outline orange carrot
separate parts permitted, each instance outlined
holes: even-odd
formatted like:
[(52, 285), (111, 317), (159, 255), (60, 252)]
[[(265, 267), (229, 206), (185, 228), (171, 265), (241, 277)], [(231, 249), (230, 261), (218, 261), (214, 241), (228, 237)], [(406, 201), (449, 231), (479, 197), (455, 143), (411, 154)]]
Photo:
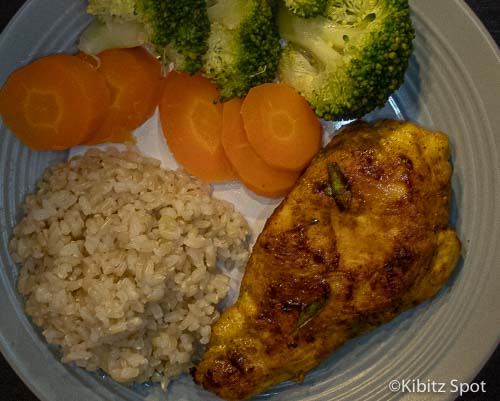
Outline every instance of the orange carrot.
[(239, 178), (249, 189), (258, 194), (269, 197), (279, 197), (287, 194), (299, 177), (299, 173), (295, 172), (277, 169), (269, 166), (254, 150), (249, 143), (245, 132), (241, 115), (241, 106), (243, 101), (240, 99), (233, 99), (223, 104), (222, 143), (227, 156), (237, 173)]
[(28, 146), (36, 150), (58, 150), (70, 148), (81, 143), (103, 123), (110, 106), (110, 92), (103, 76), (90, 67), (87, 63), (74, 56), (61, 54), (44, 57), (12, 73), (0, 92), (0, 113), (5, 124)]
[(297, 93), (294, 89), (284, 84), (266, 83), (253, 88), (249, 92), (243, 103), (241, 111), (248, 140), (257, 153), (272, 167), (295, 171), (301, 171), (319, 150), (321, 145), (322, 128), (318, 119), (304, 98)]
[[(108, 116), (102, 125), (85, 144), (94, 144), (106, 142), (125, 142), (133, 139), (131, 135), (132, 131), (141, 125), (152, 116), (158, 103), (161, 90), (162, 79), (161, 74), (161, 64), (142, 47), (135, 48), (106, 50), (98, 55), (99, 63), (96, 69), (103, 74), (111, 91), (112, 101)], [(79, 56), (86, 60), (91, 65), (97, 62), (81, 53)]]
[(217, 88), (207, 79), (200, 76), (190, 76), (181, 72), (171, 71), (165, 79), (164, 90), (160, 103), (160, 116), (163, 133), (169, 147), (176, 159), (188, 172), (201, 179), (208, 182), (215, 182), (235, 179), (236, 175), (224, 152), (221, 142), (222, 120), (222, 105), (218, 102), (219, 94)]

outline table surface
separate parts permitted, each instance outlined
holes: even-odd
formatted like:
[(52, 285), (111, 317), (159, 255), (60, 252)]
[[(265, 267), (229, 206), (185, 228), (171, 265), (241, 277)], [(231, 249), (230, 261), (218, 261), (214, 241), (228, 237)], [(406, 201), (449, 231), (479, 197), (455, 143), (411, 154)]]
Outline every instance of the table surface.
[[(486, 394), (479, 393), (475, 394), (469, 393), (464, 396), (457, 399), (459, 401), (481, 401), (500, 400), (500, 382), (498, 373), (500, 370), (500, 348), (498, 348), (475, 379), (474, 382), (481, 383), (483, 380), (486, 384)], [(4, 401), (39, 401), (17, 376), (7, 363), (0, 353), (0, 394), (0, 398)], [(464, 0), (481, 20), (497, 43), (500, 44), (500, 0)], [(25, 0), (9, 0), (1, 6), (0, 13), (0, 30), (2, 30)]]

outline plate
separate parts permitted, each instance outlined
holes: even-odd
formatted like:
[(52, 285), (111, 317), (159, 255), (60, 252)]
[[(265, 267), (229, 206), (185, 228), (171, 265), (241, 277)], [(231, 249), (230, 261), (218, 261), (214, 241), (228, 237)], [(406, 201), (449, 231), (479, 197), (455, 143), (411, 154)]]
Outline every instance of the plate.
[[(437, 399), (455, 399), (451, 380), (466, 382), (471, 380), (498, 344), (500, 328), (500, 249), (497, 245), (500, 234), (500, 214), (495, 206), (500, 198), (500, 144), (495, 131), (500, 125), (498, 98), (500, 83), (500, 60), (497, 47), (477, 19), (462, 1), (419, 0), (410, 2), (417, 35), (405, 83), (391, 98), (384, 108), (368, 115), (368, 119), (387, 117), (411, 120), (429, 129), (442, 131), (450, 135), (453, 167), (451, 221), (463, 243), (462, 257), (452, 277), (435, 298), (403, 314), (390, 323), (365, 336), (351, 341), (306, 376), (303, 384), (284, 382), (256, 398), (272, 400), (332, 400), (428, 399), (429, 394), (390, 392), (389, 383), (393, 380), (447, 383), (446, 392), (433, 395)], [(17, 270), (7, 251), (7, 245), (14, 225), (21, 213), (19, 206), (45, 168), (68, 157), (68, 152), (32, 152), (15, 139), (6, 127), (0, 125), (0, 313), (2, 320), (0, 331), (0, 348), (6, 359), (41, 400), (186, 400), (193, 401), (218, 399), (194, 384), (187, 374), (172, 382), (166, 395), (153, 386), (124, 387), (102, 375), (59, 363), (57, 349), (46, 344), (40, 334), (23, 312), (21, 298), (15, 289)], [(83, 0), (30, 0), (18, 13), (0, 36), (0, 86), (12, 71), (43, 55), (71, 51), (79, 34), (89, 21)], [(235, 202), (237, 207), (248, 216), (257, 231), (276, 203), (252, 195), (234, 184), (216, 186), (215, 195)], [(174, 166), (158, 130), (157, 122), (154, 118), (143, 126), (138, 147), (146, 153), (161, 158), (165, 165)], [(325, 126), (330, 135), (339, 124), (329, 123)]]

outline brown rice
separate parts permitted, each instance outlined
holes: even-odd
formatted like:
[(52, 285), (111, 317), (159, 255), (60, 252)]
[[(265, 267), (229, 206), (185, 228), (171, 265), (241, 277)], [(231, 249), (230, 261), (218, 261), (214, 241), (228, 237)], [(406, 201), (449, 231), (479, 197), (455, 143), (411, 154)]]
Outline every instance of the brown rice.
[(201, 347), (209, 341), (211, 325), (219, 316), (216, 306), (227, 294), (229, 279), (217, 269), (217, 264), (224, 264), (226, 269), (241, 268), (248, 258), (248, 227), (244, 218), (228, 203), (211, 197), (208, 186), (182, 172), (163, 170), (157, 160), (145, 158), (130, 149), (122, 153), (114, 149), (103, 151), (92, 149), (85, 154), (48, 170), (39, 183), (37, 192), (27, 197), (25, 204), (25, 216), (15, 229), (10, 246), (15, 261), (22, 264), (17, 288), (26, 298), (25, 309), (48, 341), (61, 347), (63, 362), (73, 362), (89, 370), (102, 369), (119, 382), (161, 381), (165, 386), (169, 379), (190, 368)]

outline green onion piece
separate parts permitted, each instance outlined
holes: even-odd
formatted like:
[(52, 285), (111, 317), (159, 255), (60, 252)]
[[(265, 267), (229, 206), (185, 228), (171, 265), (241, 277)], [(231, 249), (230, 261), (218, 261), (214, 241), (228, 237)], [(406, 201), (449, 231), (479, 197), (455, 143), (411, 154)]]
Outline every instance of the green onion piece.
[(330, 196), (333, 197), (337, 205), (341, 211), (347, 210), (351, 204), (352, 194), (349, 188), (346, 177), (345, 177), (340, 168), (335, 162), (327, 164), (328, 173), (329, 177), (329, 186), (326, 188), (325, 193)]
[(325, 294), (323, 297), (312, 303), (306, 306), (301, 313), (299, 317), (295, 326), (295, 331), (305, 326), (322, 310), (326, 303), (327, 297)]

